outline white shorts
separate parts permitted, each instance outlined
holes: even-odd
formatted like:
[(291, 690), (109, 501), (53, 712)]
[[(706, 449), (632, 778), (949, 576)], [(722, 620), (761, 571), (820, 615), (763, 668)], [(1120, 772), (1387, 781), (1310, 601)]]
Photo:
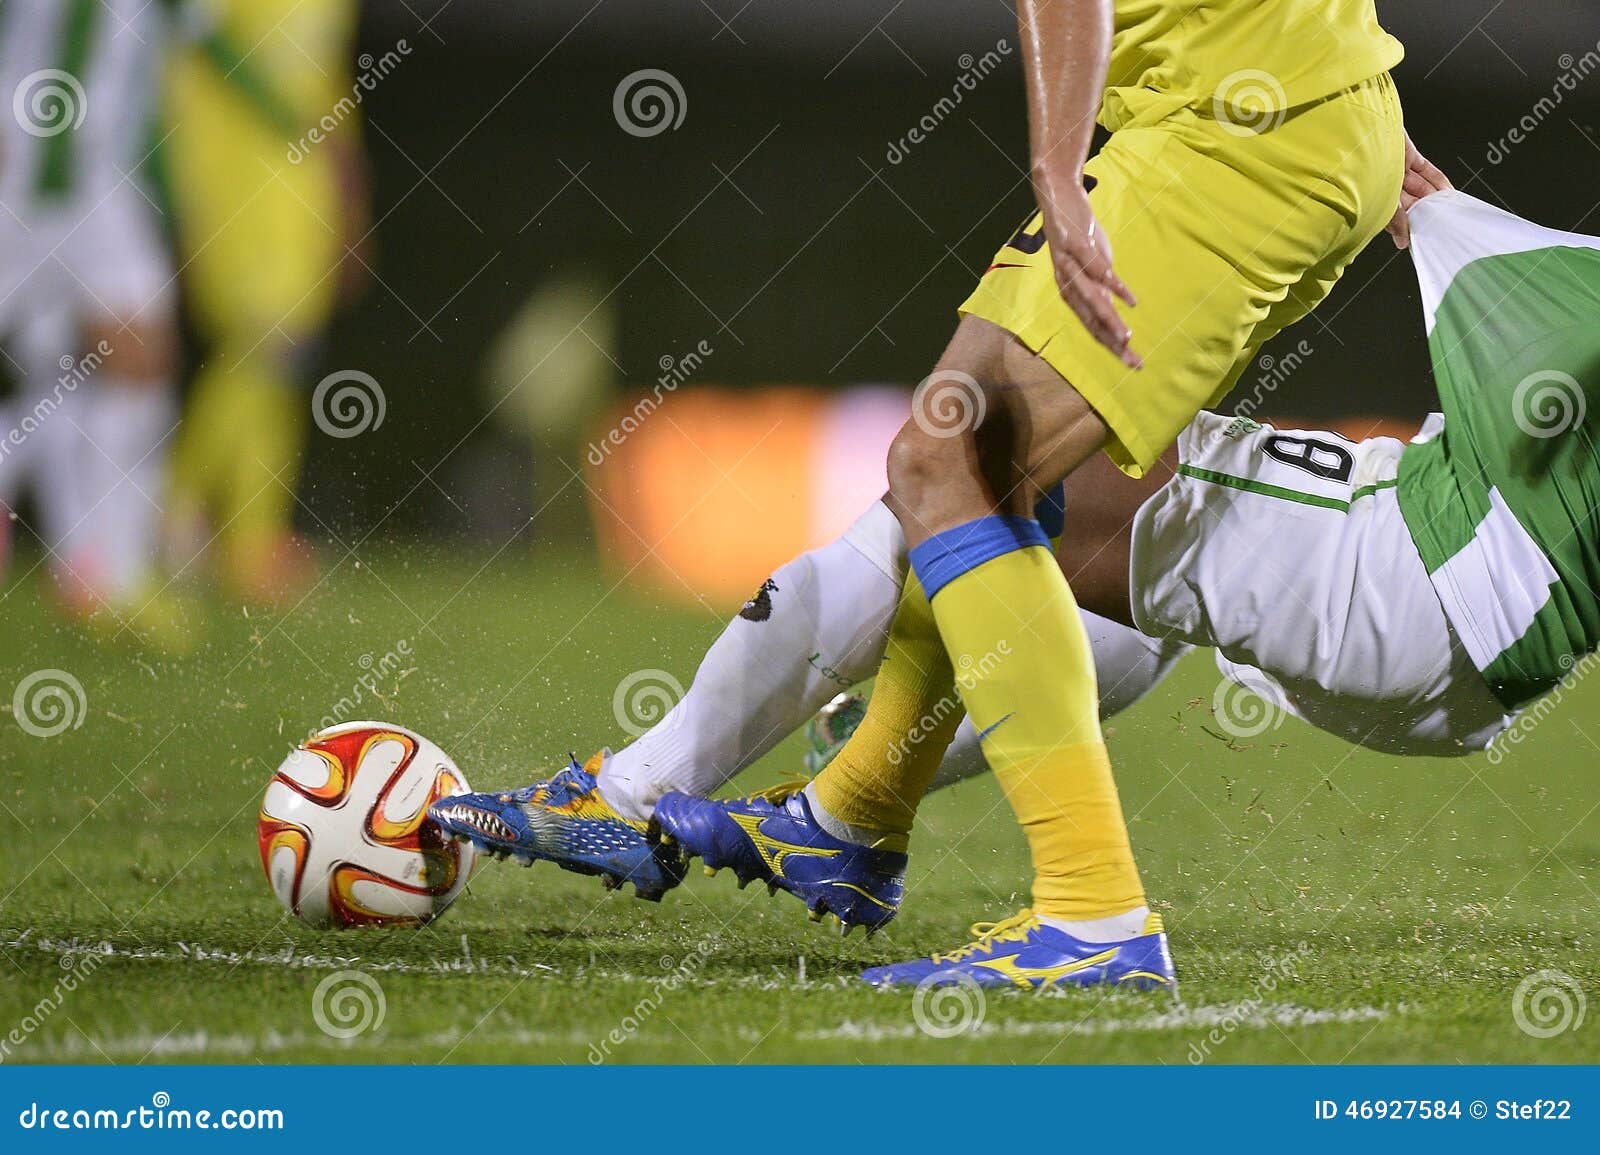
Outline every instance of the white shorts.
[(1395, 485), (1404, 443), (1388, 437), (1355, 442), (1329, 432), (1278, 430), (1243, 419), (1204, 413), (1179, 437), (1180, 474), (1141, 507), (1135, 522), (1130, 579), (1136, 625), (1150, 636), (1216, 648), (1221, 672), (1291, 714), (1363, 746), (1406, 755), (1459, 755), (1482, 749), (1511, 721), (1471, 662), (1447, 620), (1400, 512)]

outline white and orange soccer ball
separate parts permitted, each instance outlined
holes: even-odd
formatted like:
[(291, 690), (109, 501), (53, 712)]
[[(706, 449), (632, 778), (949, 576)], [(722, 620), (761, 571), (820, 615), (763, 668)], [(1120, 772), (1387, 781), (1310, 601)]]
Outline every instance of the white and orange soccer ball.
[(267, 787), (258, 821), (258, 840), (262, 863), (274, 893), (290, 912), (315, 927), (419, 925), (439, 916), (465, 887), (475, 861), (472, 844), (450, 840), (427, 817), (428, 806), (440, 799), (469, 791), (465, 776), (439, 747), (411, 730), (378, 722), (350, 722), (315, 733), (287, 756)]

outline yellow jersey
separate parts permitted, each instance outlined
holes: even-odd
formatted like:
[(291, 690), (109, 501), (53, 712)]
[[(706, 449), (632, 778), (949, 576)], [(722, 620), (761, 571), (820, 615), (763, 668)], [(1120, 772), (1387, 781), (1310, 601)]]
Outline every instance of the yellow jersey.
[(1373, 0), (1115, 0), (1115, 26), (1102, 121), (1112, 128), (1155, 103), (1169, 108), (1221, 101), (1255, 112), (1283, 111), (1322, 98), (1392, 69), (1404, 56), (1403, 46), (1379, 25)]
[(352, 65), (350, 55), (358, 12), (357, 0), (197, 0), (202, 27), (234, 57), (224, 62), (224, 71), (237, 86), (262, 86), (287, 115), (305, 126), (328, 112), (330, 105), (349, 93)]

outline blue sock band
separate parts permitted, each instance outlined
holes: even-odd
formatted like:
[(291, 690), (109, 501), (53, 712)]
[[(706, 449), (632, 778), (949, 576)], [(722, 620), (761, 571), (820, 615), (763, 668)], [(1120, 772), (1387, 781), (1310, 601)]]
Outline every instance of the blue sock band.
[(1048, 538), (1053, 539), (1060, 537), (1064, 533), (1065, 507), (1064, 482), (1057, 484), (1041, 496), (1035, 506), (1034, 517), (1040, 524)]
[(910, 550), (910, 560), (929, 600), (950, 582), (991, 560), (1009, 553), (1035, 546), (1049, 547), (1049, 538), (1037, 520), (1018, 516), (990, 515), (937, 534)]

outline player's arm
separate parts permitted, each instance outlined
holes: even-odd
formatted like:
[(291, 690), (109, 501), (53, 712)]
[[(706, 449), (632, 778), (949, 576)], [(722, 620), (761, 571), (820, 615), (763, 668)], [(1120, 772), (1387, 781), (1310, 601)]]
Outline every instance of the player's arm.
[(1111, 249), (1093, 214), (1082, 179), (1106, 78), (1113, 30), (1113, 0), (1019, 0), (1018, 17), (1029, 112), (1031, 177), (1062, 298), (1096, 338), (1132, 368), (1143, 364), (1130, 347), (1131, 334), (1114, 307), (1113, 294), (1133, 306), (1134, 297), (1113, 271)]
[(1395, 214), (1386, 230), (1398, 249), (1407, 249), (1410, 241), (1410, 232), (1407, 214), (1413, 205), (1433, 193), (1453, 188), (1452, 184), (1442, 171), (1424, 157), (1407, 134), (1406, 139), (1406, 170), (1399, 205)]

